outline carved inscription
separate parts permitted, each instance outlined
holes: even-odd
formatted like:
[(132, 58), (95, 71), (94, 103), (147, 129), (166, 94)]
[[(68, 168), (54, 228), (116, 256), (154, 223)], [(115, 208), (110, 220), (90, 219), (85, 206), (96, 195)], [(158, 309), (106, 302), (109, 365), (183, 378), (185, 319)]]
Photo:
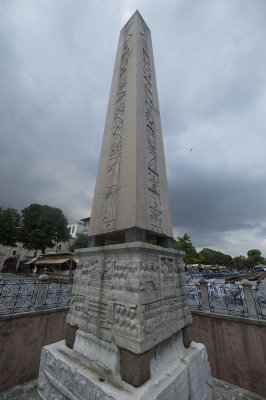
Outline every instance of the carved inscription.
[(146, 127), (147, 150), (149, 155), (148, 168), (148, 180), (149, 184), (148, 189), (149, 213), (150, 223), (154, 231), (162, 233), (163, 232), (162, 225), (160, 191), (159, 184), (160, 186), (160, 177), (157, 168), (157, 149), (156, 130), (154, 114), (155, 110), (152, 89), (151, 60), (149, 47), (148, 43), (150, 39), (148, 31), (143, 24), (142, 42), (143, 44), (142, 50), (143, 62), (143, 77), (144, 87), (145, 105)]
[[(46, 357), (42, 355), (38, 389), (39, 397), (51, 400), (66, 400), (70, 398), (70, 392), (71, 394), (71, 398), (75, 399), (79, 398), (94, 399), (98, 399), (115, 400), (112, 396), (107, 394), (91, 380), (77, 371), (72, 371), (68, 365), (59, 358), (55, 358), (52, 354), (48, 353)], [(51, 368), (49, 364), (49, 358), (53, 357), (56, 365), (56, 370)]]
[(71, 298), (70, 307), (71, 312), (75, 317), (80, 318), (82, 317), (84, 310), (85, 295), (80, 295), (76, 293), (73, 293)]
[(88, 326), (93, 324), (93, 327), (98, 326), (102, 326), (106, 325), (107, 319), (106, 314), (107, 310), (107, 306), (106, 302), (97, 300), (89, 299), (87, 303), (86, 304), (86, 308), (83, 313), (82, 318), (86, 319), (88, 322)]
[(127, 76), (128, 61), (130, 53), (129, 46), (131, 35), (129, 35), (127, 30), (124, 37), (124, 41), (120, 63), (118, 83), (116, 97), (115, 109), (113, 119), (113, 128), (112, 132), (113, 138), (110, 155), (110, 159), (107, 174), (108, 183), (105, 192), (105, 208), (103, 220), (103, 230), (108, 231), (114, 229), (115, 225), (117, 207), (116, 202), (119, 189), (119, 180), (120, 166), (122, 143), (122, 130), (124, 119)]
[(142, 306), (143, 320), (143, 330), (145, 335), (149, 335), (158, 330), (170, 328), (176, 325), (176, 323), (182, 316), (182, 298), (177, 297), (170, 298), (164, 299), (151, 303)]

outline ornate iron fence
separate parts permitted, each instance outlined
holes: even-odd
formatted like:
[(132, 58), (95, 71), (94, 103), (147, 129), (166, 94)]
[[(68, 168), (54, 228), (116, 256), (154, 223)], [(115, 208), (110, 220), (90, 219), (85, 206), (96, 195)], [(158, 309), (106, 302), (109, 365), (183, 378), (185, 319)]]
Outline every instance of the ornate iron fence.
[(258, 317), (264, 319), (266, 319), (266, 289), (261, 289), (261, 288), (257, 286), (253, 288), (253, 294), (257, 312)]
[[(204, 304), (207, 304), (207, 309), (203, 309), (208, 311), (215, 313), (243, 316), (248, 316), (266, 319), (266, 289), (254, 284), (250, 289), (253, 296), (246, 299), (242, 285), (234, 285), (222, 283), (210, 283), (204, 282), (207, 287), (207, 291), (201, 292), (201, 283), (188, 286), (188, 296), (190, 308), (201, 310), (202, 308), (203, 300), (205, 300)], [(249, 309), (254, 309), (255, 313), (250, 316)], [(247, 304), (247, 300), (252, 302)], [(203, 299), (202, 296), (206, 296), (206, 298)]]
[(24, 280), (13, 280), (15, 279), (6, 280), (2, 279), (4, 280), (0, 280), (0, 314), (11, 314), (21, 312), (29, 311), (33, 309), (36, 301), (39, 285), (39, 280), (32, 279)]
[(48, 281), (46, 284), (46, 293), (43, 302), (44, 309), (51, 308), (69, 306), (71, 295), (73, 285), (71, 283)]
[(199, 285), (194, 285), (192, 286), (188, 286), (188, 296), (189, 304), (190, 308), (195, 309), (200, 309), (201, 305), (201, 293)]
[[(34, 310), (40, 293), (41, 284), (39, 279), (4, 279), (0, 281), (0, 315), (4, 315), (25, 312)], [(70, 302), (73, 283), (58, 282), (47, 280), (45, 283), (45, 293), (43, 297), (41, 308), (45, 309), (68, 306)]]
[[(39, 279), (4, 279), (0, 281), (0, 315), (12, 314), (22, 312), (30, 311), (34, 309), (39, 298), (40, 307), (45, 309), (68, 306), (70, 302), (73, 283), (48, 280), (41, 284)], [(240, 285), (229, 285), (222, 283), (208, 283), (208, 299), (206, 300), (209, 305), (210, 312), (243, 316), (247, 316), (248, 309), (243, 289)], [(253, 286), (252, 290), (255, 306), (258, 318), (266, 319), (266, 289), (259, 286)], [(200, 310), (202, 305), (202, 295), (199, 283), (192, 286), (188, 286), (188, 297), (190, 308)], [(41, 293), (41, 285), (45, 284), (45, 291)]]
[(243, 289), (236, 285), (233, 286), (222, 283), (208, 283), (208, 295), (210, 311), (217, 313), (229, 314), (240, 315), (244, 316), (247, 315), (247, 308), (244, 294)]

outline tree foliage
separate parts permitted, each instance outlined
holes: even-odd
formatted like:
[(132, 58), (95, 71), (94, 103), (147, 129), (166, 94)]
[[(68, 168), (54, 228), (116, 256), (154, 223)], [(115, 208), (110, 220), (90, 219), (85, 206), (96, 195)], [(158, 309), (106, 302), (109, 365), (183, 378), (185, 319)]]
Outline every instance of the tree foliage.
[(174, 249), (185, 251), (184, 261), (185, 265), (199, 263), (201, 262), (201, 258), (199, 254), (197, 252), (191, 240), (189, 235), (186, 232), (182, 237), (178, 237), (174, 244)]
[(237, 256), (232, 259), (232, 266), (236, 269), (244, 269), (246, 266), (246, 261), (245, 256), (241, 255), (239, 256)]
[(261, 255), (261, 254), (260, 250), (256, 249), (252, 249), (247, 252), (246, 266), (249, 268), (253, 268), (255, 266), (259, 264), (266, 264), (265, 260)]
[(18, 240), (18, 236), (20, 217), (20, 216), (16, 209), (10, 208), (4, 210), (0, 207), (0, 243), (5, 246), (9, 246), (16, 247), (16, 241)]
[(221, 252), (207, 248), (205, 248), (198, 253), (203, 257), (202, 262), (205, 265), (212, 265), (227, 266), (231, 266), (232, 264), (232, 257), (229, 255), (224, 254)]
[(88, 245), (88, 236), (83, 234), (81, 236), (80, 234), (70, 247), (70, 251), (74, 252), (75, 249), (82, 248), (86, 248)]
[(32, 204), (30, 206), (22, 210), (22, 223), (21, 238), (24, 247), (30, 250), (36, 250), (41, 249), (43, 254), (45, 253), (45, 249), (54, 247), (54, 244), (61, 241), (63, 242), (69, 240), (69, 231), (67, 227), (67, 220), (60, 209), (46, 205)]

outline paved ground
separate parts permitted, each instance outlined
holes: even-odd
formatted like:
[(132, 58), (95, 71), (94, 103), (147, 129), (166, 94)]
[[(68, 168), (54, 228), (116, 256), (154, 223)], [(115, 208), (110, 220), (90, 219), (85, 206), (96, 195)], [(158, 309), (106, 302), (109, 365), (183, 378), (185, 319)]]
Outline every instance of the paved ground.
[(33, 278), (32, 274), (26, 275), (18, 274), (18, 275), (10, 273), (2, 273), (1, 272), (0, 277), (5, 280), (8, 279), (8, 280), (13, 279), (17, 280), (18, 279), (31, 279)]
[(6, 391), (0, 393), (0, 400), (36, 400), (37, 398), (37, 380), (33, 380), (23, 385), (17, 386)]
[[(213, 400), (266, 400), (265, 398), (258, 395), (245, 390), (238, 387), (216, 379), (213, 379), (214, 385), (214, 391)], [(25, 384), (11, 389), (5, 392), (0, 393), (0, 400), (37, 400), (37, 380), (34, 380)]]
[(214, 386), (214, 393), (213, 400), (265, 400), (265, 397), (260, 396), (256, 394), (243, 389), (238, 387), (239, 386), (232, 385), (223, 381), (218, 380), (213, 378)]

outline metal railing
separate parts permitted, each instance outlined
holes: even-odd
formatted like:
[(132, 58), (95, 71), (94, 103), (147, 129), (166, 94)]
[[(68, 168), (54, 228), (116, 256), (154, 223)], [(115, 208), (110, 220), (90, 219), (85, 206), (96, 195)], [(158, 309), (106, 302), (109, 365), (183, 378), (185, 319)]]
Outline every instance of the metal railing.
[(0, 280), (0, 314), (11, 314), (19, 312), (24, 312), (29, 311), (33, 309), (36, 301), (39, 285), (39, 280), (30, 279), (26, 280), (13, 280)]
[(233, 285), (222, 283), (209, 283), (205, 281), (193, 286), (188, 286), (188, 296), (190, 308), (204, 311), (208, 311), (212, 313), (255, 317), (255, 318), (266, 319), (266, 289), (258, 286), (252, 286), (252, 284), (245, 283), (238, 285)]
[(230, 285), (215, 283), (216, 284), (209, 283), (208, 288), (208, 293), (209, 305), (211, 312), (226, 314), (240, 315), (245, 316), (247, 315), (247, 307), (244, 294), (243, 289), (239, 287), (239, 285), (230, 286)]
[(70, 302), (72, 290), (72, 283), (59, 282), (53, 281), (48, 281), (46, 284), (46, 291), (45, 296), (43, 301), (43, 305), (45, 309), (49, 308), (62, 307), (68, 306)]
[[(259, 286), (255, 286), (246, 281), (241, 282), (241, 285), (233, 285), (221, 283), (210, 283), (201, 280), (199, 284), (192, 286), (188, 286), (188, 297), (190, 308), (214, 313), (253, 317), (254, 318), (266, 319), (266, 289)], [(47, 277), (43, 276), (43, 278), (37, 279), (4, 279), (0, 280), (0, 315), (4, 315), (25, 312), (35, 310), (48, 309), (68, 306), (70, 303), (72, 288), (72, 282), (59, 282), (51, 280)]]
[(188, 295), (189, 305), (191, 309), (200, 309), (201, 307), (201, 293), (199, 285), (195, 285), (197, 286), (188, 286)]
[(260, 318), (266, 319), (266, 289), (261, 289), (257, 287), (255, 287), (254, 289), (253, 287), (253, 292), (254, 300), (258, 316)]
[(17, 279), (19, 280), (11, 279), (2, 279), (0, 282), (0, 315), (3, 315), (19, 313), (36, 310), (45, 309), (49, 309), (59, 307), (65, 307), (69, 305), (71, 297), (72, 287), (72, 283), (58, 282), (47, 279), (44, 280), (40, 279)]

